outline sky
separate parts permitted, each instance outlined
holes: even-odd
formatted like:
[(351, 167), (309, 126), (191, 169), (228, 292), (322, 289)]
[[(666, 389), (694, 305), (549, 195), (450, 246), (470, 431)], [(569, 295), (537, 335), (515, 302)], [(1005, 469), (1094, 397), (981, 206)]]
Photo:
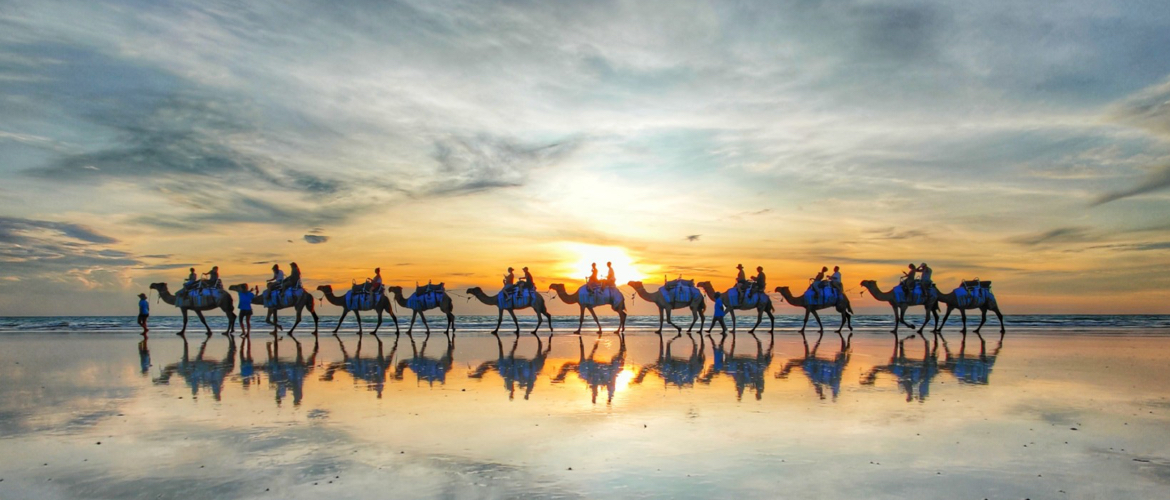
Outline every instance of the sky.
[[(451, 288), (497, 288), (507, 267), (530, 266), (539, 283), (581, 284), (591, 261), (615, 260), (619, 281), (643, 277), (651, 285), (680, 275), (730, 287), (738, 264), (765, 267), (770, 285), (803, 289), (821, 266), (840, 265), (859, 312), (887, 311), (854, 286), (865, 278), (891, 288), (908, 263), (928, 262), (944, 291), (965, 277), (991, 280), (1004, 313), (1170, 313), (1170, 70), (1170, 8), (1163, 0), (1022, 2), (794, 1), (373, 2), (348, 5), (290, 0), (235, 2), (0, 1), (0, 315), (135, 315), (136, 295), (155, 281), (180, 282), (191, 265), (201, 273), (218, 264), (226, 283), (263, 281), (273, 263), (299, 262), (307, 285), (359, 282), (380, 266), (388, 284), (444, 282)], [(457, 313), (491, 313), (491, 309), (457, 300)], [(555, 301), (554, 314), (577, 310)]]

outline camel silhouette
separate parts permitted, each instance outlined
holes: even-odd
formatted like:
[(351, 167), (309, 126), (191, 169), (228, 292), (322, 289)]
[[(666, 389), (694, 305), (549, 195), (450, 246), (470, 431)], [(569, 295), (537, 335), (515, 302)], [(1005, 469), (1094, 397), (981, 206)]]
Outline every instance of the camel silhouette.
[(819, 336), (811, 350), (806, 337), (802, 336), (805, 357), (789, 360), (774, 376), (778, 379), (787, 379), (794, 368), (800, 367), (812, 385), (816, 393), (821, 400), (826, 399), (825, 389), (828, 388), (833, 402), (838, 398), (843, 375), (851, 357), (851, 342), (838, 333), (841, 342), (839, 351), (831, 358), (818, 357), (817, 353), (824, 335)]
[(498, 349), (498, 359), (494, 361), (486, 361), (482, 363), (468, 374), (468, 378), (475, 379), (482, 379), (487, 372), (494, 370), (500, 375), (509, 394), (509, 400), (513, 400), (518, 384), (524, 391), (524, 399), (528, 400), (535, 387), (536, 382), (543, 370), (552, 346), (552, 334), (548, 338), (548, 347), (544, 349), (544, 344), (539, 336), (534, 334), (537, 342), (535, 354), (530, 358), (517, 357), (516, 353), (520, 339), (519, 335), (514, 339), (510, 352), (505, 356), (502, 341), (496, 334)]
[(546, 307), (544, 297), (534, 289), (529, 291), (532, 297), (532, 304), (515, 304), (507, 297), (501, 297), (502, 291), (494, 295), (489, 296), (484, 293), (480, 287), (471, 287), (467, 292), (486, 305), (496, 306), (498, 310), (498, 322), (492, 333), (498, 332), (502, 322), (502, 316), (505, 310), (510, 314), (516, 328), (515, 333), (518, 337), (520, 330), (514, 310), (519, 309), (526, 309), (530, 307), (535, 311), (538, 321), (536, 327), (531, 333), (535, 334), (547, 317), (549, 333), (553, 333), (552, 318)]
[(319, 340), (315, 335), (313, 349), (308, 359), (304, 357), (302, 344), (296, 339), (290, 336), (296, 346), (296, 356), (294, 360), (288, 361), (280, 359), (279, 348), (280, 340), (276, 339), (266, 343), (266, 348), (268, 359), (266, 364), (261, 366), (261, 370), (267, 373), (270, 387), (275, 390), (275, 403), (280, 406), (288, 393), (292, 392), (294, 406), (300, 406), (304, 396), (304, 384), (306, 379), (316, 367), (316, 359), (319, 352)]
[(415, 308), (410, 307), (407, 300), (404, 296), (402, 287), (398, 286), (388, 286), (387, 293), (392, 294), (396, 303), (401, 307), (412, 310), (411, 322), (408, 329), (408, 335), (411, 334), (416, 318), (420, 318), (429, 337), (430, 331), (429, 326), (425, 317), (424, 311), (437, 306), (447, 317), (447, 326), (444, 332), (445, 336), (449, 332), (453, 335), (455, 331), (455, 318), (453, 314), (453, 304), (449, 296), (444, 292), (436, 305), (432, 307), (425, 307), (419, 306)]
[(692, 386), (702, 373), (705, 362), (705, 338), (701, 333), (699, 336), (700, 342), (696, 345), (693, 336), (688, 336), (692, 344), (692, 349), (689, 357), (681, 358), (672, 356), (672, 343), (681, 337), (681, 334), (668, 341), (664, 341), (663, 337), (659, 335), (659, 355), (657, 361), (651, 365), (645, 365), (640, 368), (631, 384), (641, 384), (649, 373), (655, 373), (667, 387), (673, 385), (680, 388)]
[[(306, 292), (299, 295), (293, 303), (284, 305), (275, 304), (270, 307), (266, 306), (264, 299), (265, 293), (257, 294), (252, 298), (252, 304), (268, 307), (265, 322), (274, 326), (272, 335), (276, 336), (278, 331), (282, 329), (278, 322), (278, 311), (283, 308), (294, 307), (296, 312), (296, 320), (287, 333), (290, 337), (294, 336), (295, 328), (302, 322), (303, 309), (308, 309), (314, 322), (314, 329), (312, 333), (314, 336), (318, 335), (319, 323), (319, 318), (315, 310), (315, 299), (310, 293)], [(231, 292), (247, 292), (246, 284), (235, 284), (228, 287)]]
[[(586, 286), (582, 286), (573, 294), (568, 294), (564, 284), (551, 284), (549, 290), (556, 292), (558, 299), (567, 304), (578, 304), (580, 309), (578, 329), (573, 333), (580, 333), (583, 326), (584, 313), (587, 309), (594, 320), (598, 330), (598, 334), (602, 335), (602, 329), (594, 309), (599, 304), (587, 305), (579, 300), (583, 293), (587, 293)], [(619, 327), (614, 333), (619, 334), (624, 334), (627, 314), (623, 295), (616, 288), (612, 289), (617, 293), (607, 293), (603, 299), (605, 304), (610, 306), (619, 315), (620, 321)]]
[(224, 384), (228, 375), (234, 370), (236, 345), (231, 338), (227, 353), (222, 360), (205, 360), (204, 358), (210, 337), (201, 343), (200, 348), (194, 360), (190, 359), (188, 342), (183, 340), (183, 354), (180, 361), (169, 364), (163, 368), (158, 378), (151, 381), (157, 385), (169, 385), (170, 379), (177, 374), (185, 380), (191, 391), (192, 398), (196, 399), (201, 388), (210, 391), (217, 402), (221, 400)]
[(938, 361), (938, 339), (935, 338), (933, 350), (928, 341), (923, 336), (924, 352), (921, 360), (908, 358), (905, 353), (905, 341), (915, 338), (912, 336), (905, 339), (894, 339), (894, 349), (889, 361), (885, 366), (876, 366), (861, 376), (860, 385), (874, 385), (877, 377), (880, 373), (890, 373), (896, 377), (900, 392), (906, 393), (906, 401), (911, 402), (916, 399), (920, 402), (924, 402), (929, 394), (930, 383), (939, 372), (940, 368)]
[(648, 292), (641, 281), (630, 281), (627, 285), (633, 288), (640, 298), (657, 306), (660, 321), (659, 326), (655, 333), (661, 334), (663, 326), (663, 317), (665, 312), (665, 321), (681, 333), (682, 328), (672, 322), (672, 313), (673, 309), (689, 308), (692, 313), (693, 321), (686, 331), (690, 333), (693, 329), (695, 323), (699, 323), (701, 332), (705, 321), (706, 302), (701, 294), (694, 294), (689, 301), (679, 301), (669, 300), (663, 296), (661, 288), (652, 293)]
[(1000, 324), (1001, 340), (1006, 332), (1003, 321), (1003, 317), (993, 293), (988, 288), (984, 300), (965, 303), (958, 298), (959, 287), (953, 291), (945, 294), (938, 294), (938, 302), (946, 304), (946, 311), (940, 324), (936, 323), (935, 332), (941, 332), (953, 310), (959, 310), (962, 318), (963, 326), (961, 333), (967, 334), (967, 310), (977, 309), (981, 311), (981, 320), (978, 327), (973, 330), (978, 335), (987, 320), (987, 314), (989, 310), (995, 313)]
[[(757, 314), (757, 322), (749, 332), (753, 334), (762, 321), (762, 317), (765, 313), (769, 316), (771, 325), (768, 333), (774, 333), (774, 312), (775, 308), (769, 296), (762, 291), (754, 294), (752, 302), (742, 301), (734, 306), (727, 305), (727, 309), (732, 321), (732, 326), (731, 330), (733, 334), (736, 332), (736, 310), (756, 310)], [(705, 292), (708, 298), (714, 301), (716, 292), (709, 281), (698, 282), (696, 286)], [(738, 293), (737, 288), (731, 288), (722, 294), (726, 306), (728, 298), (732, 292)]]
[[(228, 328), (222, 335), (228, 335), (234, 331), (235, 324), (234, 301), (231, 295), (221, 290), (220, 297), (216, 303), (198, 307), (184, 306), (180, 307), (183, 318), (183, 328), (176, 334), (184, 337), (188, 322), (188, 312), (193, 310), (207, 331), (207, 336), (211, 336), (212, 332), (202, 312), (217, 309), (224, 311), (228, 319)], [(158, 292), (161, 299), (166, 303), (172, 306), (176, 306), (176, 297), (169, 292), (167, 283), (150, 283), (149, 288)]]
[(847, 325), (851, 333), (853, 329), (851, 322), (851, 318), (853, 313), (850, 302), (844, 293), (840, 294), (838, 301), (834, 304), (810, 305), (806, 304), (805, 295), (793, 296), (788, 286), (782, 286), (775, 289), (790, 305), (803, 308), (805, 311), (804, 319), (799, 333), (804, 334), (807, 326), (807, 322), (810, 314), (814, 317), (818, 324), (818, 333), (823, 333), (824, 331), (822, 322), (817, 311), (821, 309), (832, 307), (836, 309), (841, 315), (841, 323), (836, 333), (840, 334)]
[(617, 378), (623, 370), (625, 365), (626, 348), (624, 336), (619, 336), (619, 351), (607, 362), (600, 362), (594, 358), (600, 345), (600, 339), (596, 340), (588, 356), (586, 356), (582, 337), (578, 336), (580, 353), (579, 360), (575, 362), (571, 361), (564, 363), (560, 368), (556, 376), (552, 379), (552, 383), (563, 383), (570, 372), (576, 372), (579, 378), (587, 384), (591, 392), (592, 402), (596, 405), (599, 388), (604, 385), (607, 389), (607, 405), (611, 403), (616, 392)]
[(372, 333), (376, 335), (383, 321), (383, 314), (388, 313), (395, 325), (396, 333), (400, 332), (396, 315), (394, 314), (390, 300), (389, 295), (385, 293), (378, 295), (378, 301), (372, 305), (371, 309), (350, 309), (346, 299), (349, 293), (343, 296), (335, 296), (332, 285), (319, 285), (317, 290), (322, 292), (326, 301), (336, 306), (343, 308), (343, 312), (338, 321), (337, 325), (332, 333), (336, 334), (339, 330), (346, 316), (352, 311), (356, 319), (359, 330), (358, 332), (359, 336), (363, 334), (363, 329), (359, 311), (364, 310), (372, 310), (376, 311), (378, 317), (378, 321)]
[[(937, 300), (930, 297), (930, 293), (919, 303), (912, 303), (905, 301), (899, 301), (894, 289), (883, 291), (879, 289), (876, 281), (870, 280), (861, 281), (861, 285), (870, 292), (874, 299), (889, 303), (895, 315), (894, 329), (890, 332), (897, 335), (899, 324), (904, 324), (912, 329), (917, 328), (917, 333), (921, 333), (928, 323), (933, 315), (937, 329), (939, 318)], [(922, 327), (916, 327), (905, 320), (905, 312), (911, 306), (923, 305), (926, 315)], [(938, 290), (932, 287), (932, 291)]]

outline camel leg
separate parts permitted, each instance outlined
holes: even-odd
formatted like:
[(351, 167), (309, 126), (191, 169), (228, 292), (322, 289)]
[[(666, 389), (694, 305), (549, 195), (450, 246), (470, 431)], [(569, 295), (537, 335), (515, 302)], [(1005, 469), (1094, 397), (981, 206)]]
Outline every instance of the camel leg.
[(929, 322), (931, 318), (931, 311), (929, 306), (924, 305), (925, 314), (924, 323), (918, 328), (917, 333), (921, 334)]
[(372, 331), (372, 335), (377, 335), (377, 332), (381, 325), (383, 321), (383, 309), (376, 309), (378, 319), (374, 330)]
[(363, 327), (362, 322), (360, 318), (360, 314), (358, 310), (354, 310), (354, 313), (357, 324), (359, 328), (358, 332), (359, 336), (363, 335)]
[(425, 317), (425, 313), (419, 310), (418, 314), (422, 323), (424, 326), (426, 331), (426, 335), (429, 336), (431, 332), (430, 333), (429, 325)]
[(295, 309), (296, 315), (295, 319), (294, 324), (290, 329), (288, 333), (289, 336), (292, 337), (296, 327), (297, 327), (302, 320), (303, 312), (303, 307), (296, 307)]
[(627, 313), (623, 310), (617, 311), (619, 315), (619, 327), (616, 333), (620, 335), (624, 335), (627, 316)]
[(183, 316), (183, 326), (180, 332), (179, 331), (176, 335), (185, 337), (185, 331), (187, 327), (188, 323), (188, 309), (182, 307), (181, 311)]
[(815, 308), (810, 311), (812, 315), (818, 324), (818, 333), (823, 334), (823, 324), (816, 309)]
[[(343, 308), (343, 313), (339, 319), (337, 324), (335, 328), (332, 333), (336, 334), (339, 330), (346, 316), (349, 314), (350, 310), (347, 308)], [(356, 310), (355, 313), (356, 315)]]
[(550, 312), (546, 310), (542, 311), (547, 321), (549, 331), (551, 336), (553, 333), (553, 320)]
[(278, 332), (281, 328), (278, 322), (279, 321), (278, 316), (278, 309), (272, 308), (274, 309), (270, 309), (270, 314), (272, 319), (273, 320), (269, 322), (274, 326), (272, 333), (273, 336), (277, 336)]
[(997, 307), (991, 309), (996, 315), (1000, 324), (1001, 328), (1001, 341), (1006, 332), (1003, 320), (1003, 315)]
[(680, 335), (681, 333), (681, 328), (673, 322), (672, 318), (673, 310), (668, 308), (665, 310), (666, 316), (666, 322), (676, 329)]
[(195, 311), (199, 319), (206, 329), (207, 333), (205, 334), (209, 337), (212, 336), (212, 331), (209, 326), (201, 310), (196, 309)]
[(663, 308), (659, 306), (659, 315), (660, 323), (658, 329), (655, 333), (661, 334), (663, 328), (664, 322), (663, 317), (664, 319), (664, 315)]
[(893, 310), (895, 322), (895, 326), (891, 333), (897, 335), (901, 320), (899, 316), (899, 311), (896, 305), (891, 304)]
[(500, 327), (502, 323), (502, 321), (503, 309), (501, 308), (499, 309), (498, 310), (498, 316), (497, 325), (493, 331), (492, 333), (498, 333)]
[(802, 327), (799, 331), (799, 333), (803, 336), (805, 332), (807, 326), (807, 322), (809, 318), (811, 311), (812, 310), (806, 307), (806, 314), (805, 314), (803, 322)]
[(224, 311), (228, 319), (228, 329), (222, 335), (228, 336), (235, 331), (236, 316), (233, 311), (231, 305), (226, 304), (220, 309)]
[(961, 315), (963, 326), (961, 332), (964, 336), (967, 334), (967, 320), (965, 310), (959, 307), (959, 311)]
[(948, 304), (947, 309), (943, 317), (940, 325), (936, 329), (937, 333), (941, 334), (944, 327), (948, 319), (954, 308)]
[[(699, 318), (698, 311), (692, 308), (692, 322), (688, 328), (687, 332), (689, 336), (693, 330), (695, 323), (697, 323)], [(702, 325), (700, 325), (700, 330), (701, 332)], [(679, 333), (681, 334), (681, 329)]]
[(763, 311), (763, 309), (758, 309), (757, 314), (757, 321), (755, 325), (751, 328), (750, 333), (754, 333), (754, 332), (762, 321)]
[(978, 326), (974, 331), (979, 336), (981, 329), (985, 323), (987, 318), (987, 308), (981, 308), (981, 320)]
[(514, 312), (514, 310), (510, 309), (507, 310), (510, 315), (515, 327), (515, 335), (519, 336), (520, 330), (518, 325), (518, 321)]
[(917, 329), (914, 325), (906, 321), (906, 313), (909, 306), (902, 306), (900, 309), (899, 320), (908, 327), (912, 329)]
[(314, 322), (314, 329), (312, 333), (314, 336), (318, 336), (319, 326), (319, 317), (315, 311), (315, 306), (310, 296), (310, 300), (307, 304), (307, 307)]
[(734, 336), (737, 328), (737, 321), (735, 311), (735, 309), (730, 307), (726, 309), (728, 314), (731, 317), (732, 325), (731, 331)]
[(775, 321), (773, 312), (771, 310), (765, 309), (764, 312), (769, 316), (770, 322), (770, 328), (769, 333), (774, 335), (774, 331), (775, 325), (774, 326)]
[[(584, 305), (579, 305), (579, 325), (577, 330), (574, 333), (579, 335), (583, 327), (583, 322), (584, 318), (585, 310), (586, 309)], [(600, 325), (599, 328), (600, 330)]]
[(394, 323), (396, 331), (396, 335), (400, 334), (400, 330), (397, 318), (392, 308), (388, 306), (384, 309), (390, 314), (391, 318)]
[(412, 315), (410, 324), (408, 328), (408, 336), (410, 336), (412, 332), (416, 319), (418, 315), (418, 311), (412, 311)]

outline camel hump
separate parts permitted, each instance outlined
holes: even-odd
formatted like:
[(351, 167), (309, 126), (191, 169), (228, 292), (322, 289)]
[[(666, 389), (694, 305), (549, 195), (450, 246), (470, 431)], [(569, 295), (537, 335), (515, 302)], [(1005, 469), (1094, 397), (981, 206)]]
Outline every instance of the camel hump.
[(662, 294), (669, 302), (680, 303), (688, 303), (692, 301), (695, 296), (701, 296), (701, 292), (695, 287), (694, 280), (687, 280), (679, 279), (667, 281), (661, 289)]
[(806, 305), (815, 306), (837, 305), (842, 299), (843, 295), (827, 281), (813, 282), (804, 293), (803, 297)]
[(437, 284), (429, 283), (426, 285), (420, 286), (416, 288), (416, 294), (445, 293), (445, 283), (441, 282)]
[(614, 306), (618, 306), (624, 302), (624, 296), (615, 286), (609, 285), (604, 285), (594, 289), (588, 286), (581, 287), (578, 294), (578, 299), (579, 303), (585, 306), (595, 306), (609, 304)]
[(226, 293), (222, 288), (214, 287), (204, 287), (182, 290), (175, 294), (176, 299), (175, 304), (177, 307), (194, 308), (207, 308), (218, 304)]

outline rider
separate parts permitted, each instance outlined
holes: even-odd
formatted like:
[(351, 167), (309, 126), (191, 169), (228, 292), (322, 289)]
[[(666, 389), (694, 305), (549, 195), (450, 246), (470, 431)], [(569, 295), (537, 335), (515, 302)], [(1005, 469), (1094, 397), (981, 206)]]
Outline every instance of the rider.
[(839, 270), (839, 266), (835, 266), (833, 270), (834, 271), (830, 278), (830, 282), (831, 286), (837, 290), (840, 295), (844, 295), (842, 283), (842, 278), (841, 274)]
[(915, 284), (916, 279), (916, 275), (918, 268), (912, 263), (908, 264), (909, 271), (905, 273), (905, 278), (903, 282), (903, 288), (907, 295), (910, 295), (913, 291)]
[(198, 282), (198, 277), (195, 271), (195, 268), (191, 267), (193, 268), (189, 268), (189, 275), (186, 280), (183, 287), (184, 290), (189, 290), (195, 287)]
[(753, 286), (756, 292), (760, 293), (764, 293), (766, 290), (766, 278), (762, 266), (757, 266), (757, 275), (752, 278), (754, 282)]
[(927, 294), (932, 283), (932, 269), (924, 262), (916, 269), (921, 275), (920, 281), (922, 285), (922, 290), (923, 294)]
[(812, 288), (814, 292), (815, 299), (819, 304), (822, 294), (821, 290), (825, 278), (825, 274), (828, 270), (827, 266), (824, 266), (820, 272), (812, 279)]
[(596, 262), (591, 264), (592, 270), (587, 282), (587, 285), (590, 289), (595, 290), (599, 288), (600, 284), (598, 277), (598, 271), (596, 266)]
[(616, 286), (616, 279), (615, 272), (612, 266), (612, 262), (607, 262), (607, 276), (605, 281), (605, 285), (611, 287)]
[(218, 266), (213, 266), (213, 268), (209, 271), (208, 275), (208, 279), (206, 283), (206, 287), (211, 288), (216, 287), (219, 282), (219, 273)]
[(535, 290), (535, 284), (534, 279), (527, 266), (522, 268), (524, 285), (527, 289), (531, 290)]
[(503, 278), (504, 291), (506, 294), (512, 292), (515, 287), (515, 281), (514, 268), (508, 266), (507, 270), (507, 274)]
[(737, 267), (738, 271), (736, 279), (736, 287), (741, 297), (743, 296), (748, 284), (744, 270), (743, 264), (738, 264)]
[(289, 276), (281, 282), (282, 289), (295, 288), (300, 284), (301, 276), (301, 272), (297, 263), (293, 262), (289, 264), (291, 269)]
[(273, 277), (270, 279), (266, 280), (266, 295), (270, 297), (285, 279), (285, 273), (280, 269), (278, 264), (272, 265)]
[(380, 274), (380, 267), (373, 270), (375, 274), (373, 278), (369, 279), (367, 286), (367, 293), (377, 293), (381, 288), (383, 284), (383, 280)]

